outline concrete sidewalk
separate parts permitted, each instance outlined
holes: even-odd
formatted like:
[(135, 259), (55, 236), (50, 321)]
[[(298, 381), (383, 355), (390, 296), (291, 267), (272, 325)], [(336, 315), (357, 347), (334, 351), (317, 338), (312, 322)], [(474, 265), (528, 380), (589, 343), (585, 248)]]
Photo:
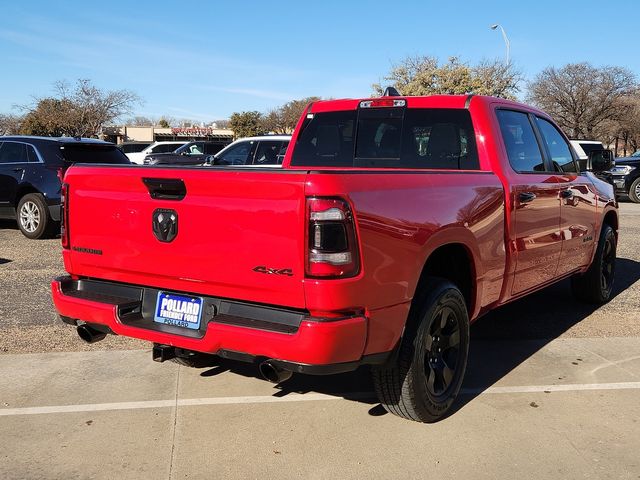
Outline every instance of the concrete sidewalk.
[(417, 424), (386, 415), (374, 399), (366, 370), (332, 377), (295, 376), (279, 388), (255, 377), (258, 373), (250, 366), (228, 362), (204, 369), (189, 369), (170, 363), (154, 364), (149, 351), (104, 351), (0, 356), (0, 479), (145, 478), (358, 478), (550, 478), (640, 478), (640, 338), (594, 338), (528, 342), (473, 342), (469, 371), (456, 413), (434, 425)]

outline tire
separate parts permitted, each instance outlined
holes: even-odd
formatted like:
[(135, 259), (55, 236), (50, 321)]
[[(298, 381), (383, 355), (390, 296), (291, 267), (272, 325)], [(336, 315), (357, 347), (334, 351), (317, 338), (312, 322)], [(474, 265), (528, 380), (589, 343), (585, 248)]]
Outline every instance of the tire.
[(217, 364), (217, 356), (193, 351), (180, 349), (176, 348), (176, 355), (171, 361), (183, 366), (193, 368), (202, 368), (212, 366)]
[(631, 185), (628, 193), (630, 200), (636, 203), (640, 203), (640, 177), (638, 177)]
[(439, 278), (429, 278), (426, 284), (422, 298), (416, 302), (415, 314), (411, 313), (396, 359), (385, 365), (372, 368), (373, 383), (380, 402), (387, 411), (402, 418), (420, 422), (430, 423), (440, 420), (446, 416), (459, 392), (467, 365), (469, 341), (469, 320), (465, 300), (459, 289), (449, 281)]
[(59, 232), (59, 223), (53, 221), (50, 215), (49, 210), (42, 195), (38, 193), (30, 193), (23, 196), (19, 202), (16, 211), (16, 217), (19, 229), (27, 238), (34, 239), (54, 238)]
[(587, 303), (598, 304), (604, 304), (610, 300), (615, 276), (615, 267), (617, 240), (613, 228), (607, 224), (603, 224), (601, 231), (597, 248), (592, 264), (585, 273), (574, 275), (571, 279), (571, 286), (573, 294), (577, 299)]

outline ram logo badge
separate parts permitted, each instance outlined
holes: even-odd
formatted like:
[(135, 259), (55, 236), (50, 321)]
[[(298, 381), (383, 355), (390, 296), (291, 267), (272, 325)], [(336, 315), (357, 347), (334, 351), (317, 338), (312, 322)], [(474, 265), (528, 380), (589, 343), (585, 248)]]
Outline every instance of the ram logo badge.
[(259, 273), (272, 275), (276, 275), (293, 276), (293, 270), (288, 268), (279, 269), (271, 268), (264, 266), (257, 266), (253, 268), (253, 271)]
[(158, 240), (165, 243), (174, 240), (178, 232), (178, 216), (176, 210), (166, 209), (157, 209), (153, 212), (152, 221), (152, 229), (155, 236)]

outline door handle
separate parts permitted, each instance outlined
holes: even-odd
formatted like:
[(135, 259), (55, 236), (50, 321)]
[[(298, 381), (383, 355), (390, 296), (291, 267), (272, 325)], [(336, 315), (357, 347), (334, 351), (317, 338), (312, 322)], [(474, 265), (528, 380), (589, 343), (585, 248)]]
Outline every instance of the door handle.
[(536, 199), (537, 197), (535, 193), (531, 192), (520, 192), (518, 196), (520, 204), (521, 203), (529, 203)]
[(13, 171), (17, 173), (22, 172), (24, 172), (24, 168), (18, 167), (14, 168), (13, 167)]
[(571, 199), (574, 195), (573, 191), (570, 189), (564, 189), (566, 190), (561, 190), (560, 195), (561, 198), (564, 199)]

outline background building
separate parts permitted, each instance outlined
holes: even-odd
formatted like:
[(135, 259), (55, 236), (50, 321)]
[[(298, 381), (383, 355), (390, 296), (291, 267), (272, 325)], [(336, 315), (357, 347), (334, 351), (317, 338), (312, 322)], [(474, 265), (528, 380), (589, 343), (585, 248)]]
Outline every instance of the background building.
[(102, 138), (107, 141), (119, 144), (131, 141), (150, 142), (176, 140), (205, 140), (218, 142), (222, 145), (227, 145), (233, 141), (233, 131), (228, 129), (222, 129), (210, 127), (175, 127), (165, 128), (150, 126), (112, 126), (102, 128)]

